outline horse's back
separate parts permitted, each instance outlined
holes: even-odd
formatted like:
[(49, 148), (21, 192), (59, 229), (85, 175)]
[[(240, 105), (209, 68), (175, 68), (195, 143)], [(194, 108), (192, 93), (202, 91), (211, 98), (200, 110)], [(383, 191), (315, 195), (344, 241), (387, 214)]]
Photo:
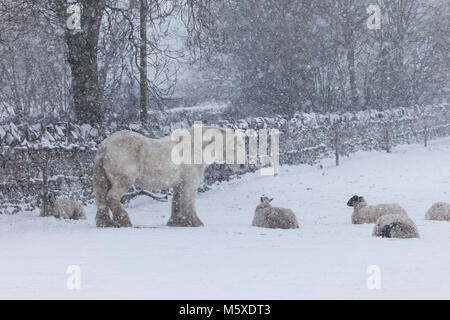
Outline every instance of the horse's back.
[(115, 173), (119, 173), (136, 175), (138, 172), (145, 153), (145, 149), (148, 148), (148, 140), (152, 140), (140, 134), (132, 131), (124, 130), (115, 133), (105, 139), (100, 145), (96, 155), (102, 159), (104, 168), (108, 174)]
[[(171, 161), (171, 155), (172, 143), (170, 138), (155, 139), (151, 139), (132, 131), (125, 130), (114, 133), (103, 141), (98, 149), (97, 156), (101, 158), (106, 174), (110, 180), (117, 180), (119, 177), (143, 187), (150, 188), (166, 188), (177, 182), (180, 178), (180, 168)], [(159, 182), (161, 179), (164, 183)]]
[(103, 140), (99, 147), (106, 147), (106, 148), (112, 145), (117, 145), (126, 146), (126, 144), (128, 144), (132, 145), (145, 143), (146, 140), (153, 140), (151, 139), (146, 137), (136, 132), (135, 132), (128, 130), (123, 130), (114, 133)]

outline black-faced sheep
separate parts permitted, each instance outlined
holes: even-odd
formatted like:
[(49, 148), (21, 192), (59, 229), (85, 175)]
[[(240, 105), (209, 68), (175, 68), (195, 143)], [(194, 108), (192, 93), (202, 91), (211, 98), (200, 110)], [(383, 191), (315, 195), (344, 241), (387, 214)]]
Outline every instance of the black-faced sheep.
[(425, 216), (426, 219), (429, 220), (450, 221), (450, 203), (438, 202), (432, 205), (432, 206), (427, 212)]
[(252, 226), (268, 228), (272, 228), (291, 229), (300, 228), (296, 217), (292, 210), (283, 208), (276, 207), (272, 207), (270, 203), (273, 199), (269, 199), (263, 196), (261, 199), (261, 203), (257, 206), (255, 210), (255, 214), (253, 219)]
[(355, 195), (347, 201), (347, 205), (354, 208), (354, 210), (351, 219), (353, 224), (375, 223), (381, 216), (393, 214), (402, 214), (407, 216), (406, 210), (399, 205), (395, 203), (391, 204), (367, 205), (366, 201), (363, 197)]
[(48, 201), (49, 207), (48, 215), (53, 216), (57, 218), (78, 220), (82, 220), (86, 219), (85, 211), (81, 204), (77, 202), (71, 200), (61, 199), (56, 199), (54, 194), (50, 193), (48, 197)]
[(394, 214), (392, 215), (385, 215), (380, 217), (377, 221), (374, 228), (373, 232), (373, 236), (376, 236), (386, 238), (419, 238), (420, 236), (417, 227), (413, 221), (407, 216), (403, 214)]

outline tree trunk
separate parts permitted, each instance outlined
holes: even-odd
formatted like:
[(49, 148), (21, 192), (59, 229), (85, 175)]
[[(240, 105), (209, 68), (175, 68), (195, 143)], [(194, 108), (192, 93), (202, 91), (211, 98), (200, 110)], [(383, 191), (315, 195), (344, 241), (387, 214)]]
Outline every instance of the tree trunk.
[(385, 128), (385, 148), (387, 153), (391, 153), (391, 146), (390, 131), (387, 125)]
[(337, 142), (337, 137), (335, 143), (334, 149), (335, 147), (335, 165), (338, 166), (340, 165), (340, 159), (338, 147)]
[(336, 166), (339, 166), (340, 164), (339, 144), (339, 130), (336, 125), (336, 127), (334, 129), (333, 145), (335, 154), (335, 162)]
[(354, 110), (357, 109), (358, 105), (358, 101), (357, 88), (356, 82), (355, 61), (355, 53), (354, 46), (351, 44), (347, 49), (347, 60), (348, 66), (349, 78), (351, 93), (352, 107)]
[(42, 161), (42, 168), (41, 166), (43, 180), (42, 197), (42, 209), (40, 215), (43, 216), (47, 216), (49, 215), (48, 194), (48, 155), (46, 155), (44, 159)]
[(147, 122), (147, 49), (146, 45), (147, 37), (147, 23), (148, 5), (147, 0), (140, 0), (140, 63), (140, 110), (141, 108), (140, 116), (141, 124), (144, 126)]
[(354, 33), (352, 29), (352, 23), (349, 21), (350, 17), (350, 11), (344, 11), (346, 15), (344, 29), (345, 27), (344, 34), (344, 45), (347, 52), (346, 56), (347, 60), (347, 65), (349, 76), (349, 82), (351, 94), (351, 98), (352, 108), (354, 110), (358, 108), (357, 103), (358, 105), (357, 87), (356, 82), (355, 59), (355, 38)]
[(68, 48), (68, 54), (67, 59), (72, 71), (72, 81), (71, 85), (76, 121), (80, 123), (100, 124), (103, 120), (103, 113), (101, 100), (102, 96), (99, 86), (98, 78), (97, 59), (97, 49), (101, 22), (106, 0), (82, 0), (79, 2), (82, 6), (81, 11), (81, 30), (72, 30), (66, 29), (66, 41)]

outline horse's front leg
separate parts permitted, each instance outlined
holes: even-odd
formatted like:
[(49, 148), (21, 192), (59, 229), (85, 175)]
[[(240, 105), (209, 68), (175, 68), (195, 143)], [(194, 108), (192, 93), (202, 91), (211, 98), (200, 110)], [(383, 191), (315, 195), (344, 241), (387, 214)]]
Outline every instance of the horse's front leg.
[(171, 216), (167, 224), (169, 226), (173, 226), (177, 225), (176, 222), (181, 215), (181, 187), (182, 186), (178, 185), (174, 187), (173, 188), (172, 204), (171, 209)]
[(197, 192), (197, 186), (193, 184), (189, 185), (183, 184), (184, 185), (179, 185), (173, 188), (172, 209), (172, 213), (168, 223), (166, 224), (169, 226), (185, 226), (194, 227), (203, 226), (203, 224), (197, 215), (195, 208), (195, 200)]

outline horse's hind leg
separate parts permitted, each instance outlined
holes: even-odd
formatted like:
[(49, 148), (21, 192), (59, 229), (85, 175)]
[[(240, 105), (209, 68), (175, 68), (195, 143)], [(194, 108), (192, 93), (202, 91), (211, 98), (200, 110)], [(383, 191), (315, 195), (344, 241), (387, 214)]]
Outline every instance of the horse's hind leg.
[(106, 206), (104, 207), (99, 207), (97, 211), (95, 219), (96, 223), (96, 226), (100, 228), (110, 227), (113, 225), (112, 222), (111, 218), (108, 212), (108, 208)]
[(108, 212), (107, 199), (107, 195), (110, 188), (110, 184), (106, 175), (102, 162), (101, 158), (95, 160), (93, 172), (93, 187), (95, 194), (97, 206), (97, 211), (95, 219), (97, 227), (105, 228), (106, 227), (111, 227), (113, 224), (110, 216)]
[(113, 215), (113, 223), (115, 227), (131, 227), (132, 225), (127, 212), (123, 208), (120, 202), (122, 196), (130, 187), (132, 183), (126, 180), (129, 179), (117, 179), (115, 183), (112, 184), (112, 188), (109, 191), (107, 196), (108, 206), (111, 210)]

